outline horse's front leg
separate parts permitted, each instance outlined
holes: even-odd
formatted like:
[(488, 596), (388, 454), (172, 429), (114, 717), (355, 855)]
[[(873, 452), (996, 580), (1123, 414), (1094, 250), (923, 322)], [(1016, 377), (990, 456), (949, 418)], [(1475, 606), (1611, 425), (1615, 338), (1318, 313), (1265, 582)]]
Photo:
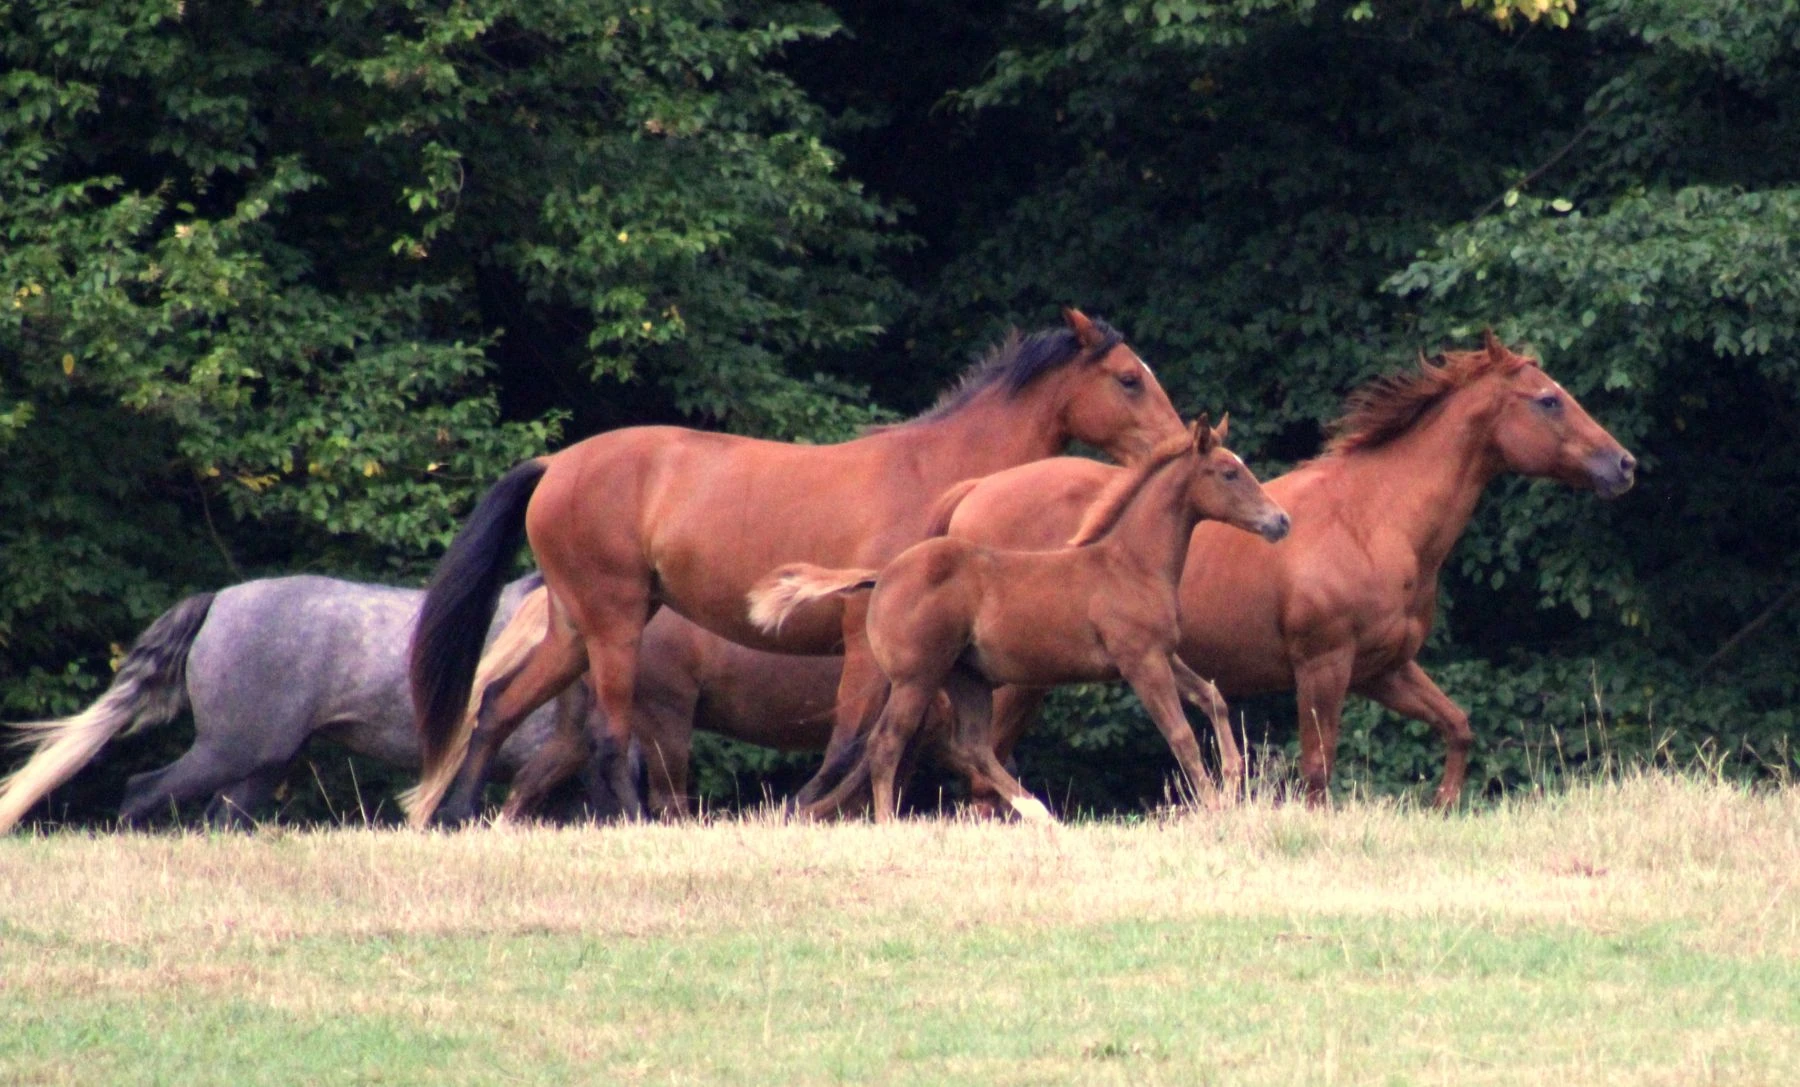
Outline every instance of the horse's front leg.
[(1467, 714), (1443, 692), (1415, 661), (1410, 661), (1401, 667), (1360, 686), (1358, 691), (1396, 713), (1424, 721), (1433, 727), (1444, 739), (1447, 749), (1444, 775), (1434, 797), (1435, 807), (1446, 809), (1454, 805), (1460, 796), (1466, 774), (1468, 757), (1474, 741)]
[(1157, 649), (1114, 658), (1121, 675), (1132, 688), (1163, 735), (1181, 768), (1194, 795), (1210, 803), (1217, 803), (1217, 790), (1204, 766), (1198, 741), (1182, 710), (1172, 663), (1173, 654), (1165, 649)]
[(1298, 660), (1294, 665), (1301, 757), (1300, 766), (1309, 806), (1320, 807), (1326, 802), (1339, 734), (1342, 706), (1352, 674), (1355, 657), (1353, 645)]
[(1226, 701), (1212, 682), (1199, 676), (1177, 656), (1171, 656), (1170, 661), (1176, 683), (1183, 697), (1204, 712), (1211, 723), (1220, 752), (1220, 771), (1227, 799), (1235, 799), (1241, 795), (1245, 786), (1245, 764), (1232, 729)]

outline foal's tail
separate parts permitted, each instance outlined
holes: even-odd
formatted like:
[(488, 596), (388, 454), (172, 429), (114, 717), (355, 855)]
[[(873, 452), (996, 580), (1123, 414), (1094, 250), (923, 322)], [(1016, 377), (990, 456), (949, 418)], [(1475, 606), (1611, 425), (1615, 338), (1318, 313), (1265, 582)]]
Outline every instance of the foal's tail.
[(755, 584), (748, 594), (750, 622), (765, 633), (778, 633), (783, 623), (800, 607), (824, 597), (873, 588), (879, 571), (872, 569), (831, 569), (805, 563), (793, 563), (778, 568)]
[(961, 503), (982, 480), (980, 476), (964, 480), (952, 486), (940, 494), (931, 508), (925, 539), (947, 535), (954, 515)]
[(480, 502), (440, 562), (422, 604), (410, 651), (410, 679), (425, 778), (434, 777), (450, 757), (453, 738), (466, 710), (485, 635), (495, 611), (504, 576), (523, 540), (525, 510), (548, 465), (548, 458), (538, 458), (518, 465), (505, 474)]
[(215, 594), (207, 593), (188, 597), (163, 614), (135, 640), (104, 695), (85, 711), (67, 718), (25, 723), (13, 726), (26, 734), (19, 742), (36, 744), (36, 751), (26, 763), (0, 783), (0, 834), (11, 830), (37, 802), (80, 770), (117, 734), (169, 722), (188, 705), (185, 677), (188, 653), (211, 608)]
[(482, 697), (489, 684), (519, 667), (528, 653), (543, 640), (548, 630), (548, 591), (541, 584), (521, 600), (511, 618), (480, 659), (465, 711), (447, 742), (443, 757), (435, 764), (428, 764), (418, 785), (401, 793), (398, 800), (413, 827), (422, 829), (428, 826), (461, 765), (477, 722)]

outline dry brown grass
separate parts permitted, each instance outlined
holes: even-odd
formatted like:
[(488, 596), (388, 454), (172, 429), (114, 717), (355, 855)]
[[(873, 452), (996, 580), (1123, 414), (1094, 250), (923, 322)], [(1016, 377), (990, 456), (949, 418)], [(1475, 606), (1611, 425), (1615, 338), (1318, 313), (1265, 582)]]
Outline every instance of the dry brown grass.
[[(134, 1042), (106, 1037), (119, 1001), (252, 1009), (290, 1024), (374, 1023), (373, 1053), (402, 1033), (511, 1054), (508, 1073), (553, 1080), (570, 1067), (668, 1081), (887, 1079), (898, 1082), (1214, 1078), (1238, 1083), (1398, 1077), (1402, 1082), (1675, 1082), (1723, 1067), (1738, 1083), (1772, 1077), (1800, 1055), (1800, 1007), (1723, 1016), (1704, 994), (1754, 1003), (1762, 969), (1800, 973), (1800, 794), (1648, 776), (1451, 819), (1374, 803), (1323, 813), (1254, 803), (1229, 812), (1048, 828), (922, 819), (889, 827), (802, 825), (769, 818), (594, 829), (497, 828), (457, 834), (354, 830), (238, 836), (51, 836), (0, 841), (0, 1024), (0, 1074), (91, 1083), (145, 1058)], [(410, 1042), (383, 1066), (402, 1081), (501, 1079)], [(96, 1078), (61, 1060), (58, 1015), (90, 1023), (117, 1059)], [(1522, 1015), (1519, 1058), (1445, 1031), (1456, 1021), (1479, 1034), (1537, 998), (1568, 1011)], [(1192, 1053), (1171, 1042), (1210, 992), (1237, 1026)], [(209, 1046), (206, 1027), (181, 1050), (253, 1080), (270, 1069)], [(719, 1064), (721, 1052), (761, 1046), (768, 1060)], [(894, 1048), (894, 1024), (917, 1024), (915, 1042)], [(1528, 994), (1475, 1013), (1494, 992)], [(987, 1024), (960, 1042), (956, 1023)]]

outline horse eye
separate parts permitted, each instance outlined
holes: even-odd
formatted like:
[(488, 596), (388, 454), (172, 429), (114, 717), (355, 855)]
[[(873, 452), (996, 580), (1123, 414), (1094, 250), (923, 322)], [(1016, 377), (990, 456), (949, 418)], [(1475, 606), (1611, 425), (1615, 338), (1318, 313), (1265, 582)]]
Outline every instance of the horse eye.
[(1127, 372), (1117, 376), (1118, 382), (1124, 387), (1129, 390), (1135, 390), (1141, 386), (1141, 380), (1137, 374)]
[(1547, 411), (1554, 411), (1559, 409), (1561, 405), (1560, 397), (1554, 393), (1547, 393), (1536, 398), (1534, 403), (1541, 409)]
[(1222, 474), (1222, 478), (1228, 482), (1235, 482), (1240, 478), (1240, 473), (1237, 469), (1233, 468), (1227, 470)]

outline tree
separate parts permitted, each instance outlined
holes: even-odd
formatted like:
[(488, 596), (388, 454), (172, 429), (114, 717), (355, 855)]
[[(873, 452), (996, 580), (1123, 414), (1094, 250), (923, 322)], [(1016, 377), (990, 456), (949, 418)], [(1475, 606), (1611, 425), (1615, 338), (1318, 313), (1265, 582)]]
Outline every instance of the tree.
[[(580, 423), (663, 414), (780, 437), (836, 435), (873, 416), (849, 384), (815, 373), (806, 355), (866, 340), (896, 296), (879, 259), (894, 237), (888, 212), (844, 176), (820, 136), (825, 118), (772, 62), (789, 46), (836, 29), (819, 5), (698, 0), (657, 5), (368, 2), (198, 6), (173, 2), (3, 5), (0, 90), (0, 342), (0, 560), (10, 575), (0, 590), (0, 703), (10, 717), (67, 711), (105, 674), (104, 653), (189, 587), (308, 567), (407, 580), (420, 574), (471, 499), (511, 463), (556, 442), (569, 412), (545, 409), (532, 384), (575, 376)], [(501, 392), (522, 401), (503, 420)]]

